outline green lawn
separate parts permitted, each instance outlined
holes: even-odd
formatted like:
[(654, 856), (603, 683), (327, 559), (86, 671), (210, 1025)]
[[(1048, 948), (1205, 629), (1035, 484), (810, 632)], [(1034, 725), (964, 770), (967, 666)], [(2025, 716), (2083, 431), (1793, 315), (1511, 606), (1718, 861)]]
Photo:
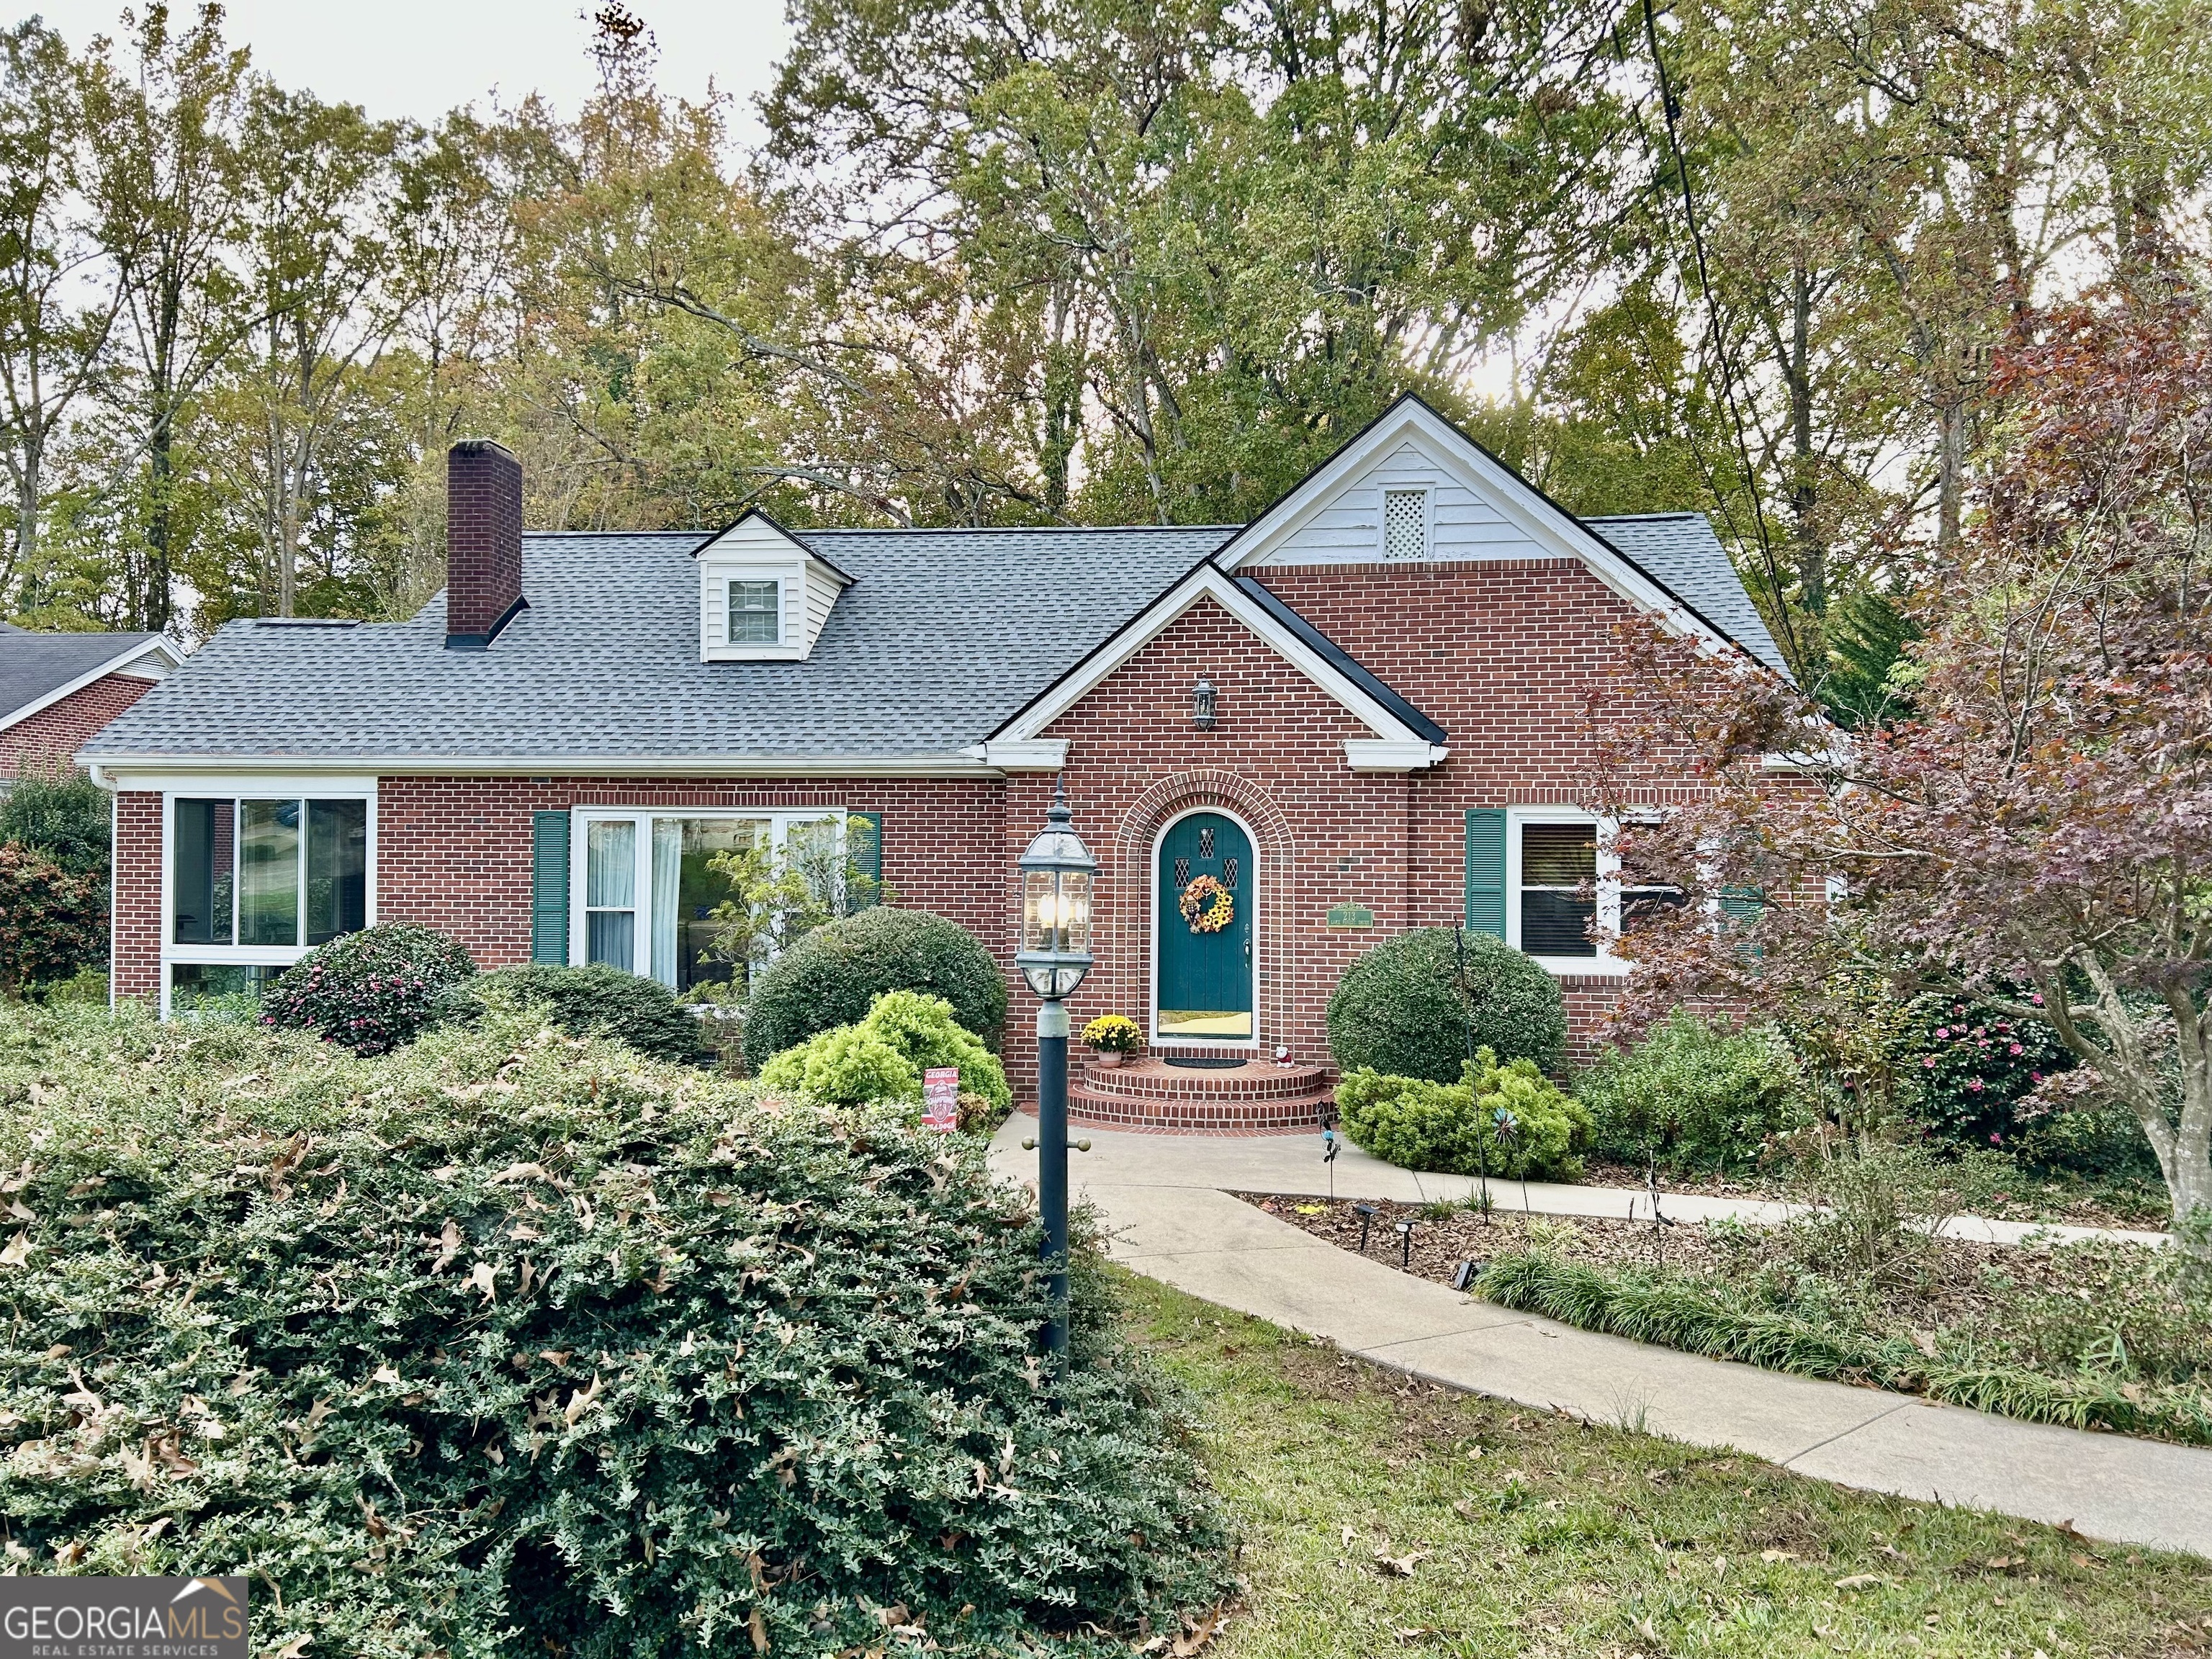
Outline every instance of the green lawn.
[(1231, 1659), (1409, 1655), (1881, 1655), (2143, 1658), (2212, 1651), (2212, 1563), (2092, 1543), (2057, 1529), (1844, 1490), (1792, 1475), (1749, 1456), (1715, 1454), (1430, 1388), (1131, 1275), (1123, 1278), (1133, 1331), (1189, 1386), (1203, 1406), (1210, 1461), (1243, 1536), (1248, 1595), (1216, 1651)]

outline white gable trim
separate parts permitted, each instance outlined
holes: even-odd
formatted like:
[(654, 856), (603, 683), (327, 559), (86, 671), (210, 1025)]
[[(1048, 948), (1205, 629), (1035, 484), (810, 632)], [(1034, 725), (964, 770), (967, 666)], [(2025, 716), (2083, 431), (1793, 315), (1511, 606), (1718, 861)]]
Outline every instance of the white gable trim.
[(1409, 442), (1497, 512), (1546, 556), (1579, 561), (1614, 594), (1661, 621), (1672, 633), (1696, 639), (1710, 651), (1741, 650), (1726, 635), (1516, 473), (1482, 449), (1426, 404), (1408, 394), (1225, 544), (1214, 556), (1225, 570), (1253, 569), (1275, 562), (1320, 562), (1315, 556), (1285, 556), (1286, 544), (1331, 506), (1356, 478)]
[(156, 638), (127, 648), (98, 666), (0, 717), (0, 730), (7, 730), (112, 673), (157, 683), (181, 664), (182, 655), (165, 638)]
[[(1418, 748), (1426, 766), (1442, 761), (1448, 750), (1431, 744), (1275, 619), (1210, 561), (1199, 565), (1091, 655), (995, 732), (984, 750), (1033, 744), (1050, 724), (1070, 709), (1200, 600), (1210, 599), (1389, 745), (1394, 758), (1409, 757)], [(1346, 741), (1348, 763), (1356, 747), (1365, 759), (1374, 746), (1363, 738)], [(1415, 769), (1412, 765), (1382, 769), (1363, 766), (1360, 769)]]

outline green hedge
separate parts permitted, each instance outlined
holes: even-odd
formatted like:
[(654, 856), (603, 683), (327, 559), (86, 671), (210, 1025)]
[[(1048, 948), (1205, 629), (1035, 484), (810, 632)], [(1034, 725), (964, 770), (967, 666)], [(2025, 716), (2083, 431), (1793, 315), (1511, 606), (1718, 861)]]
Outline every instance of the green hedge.
[(1006, 1017), (1007, 991), (1005, 973), (980, 939), (953, 922), (926, 913), (878, 906), (827, 923), (791, 946), (758, 975), (748, 1005), (744, 1036), (745, 1060), (757, 1071), (776, 1054), (831, 1027), (857, 1024), (885, 991), (908, 990), (943, 998), (951, 1004), (959, 1023), (995, 1048)]
[(1385, 1161), (1413, 1170), (1571, 1181), (1580, 1179), (1591, 1134), (1591, 1119), (1578, 1102), (1559, 1091), (1525, 1058), (1501, 1064), (1486, 1047), (1464, 1066), (1463, 1081), (1451, 1085), (1363, 1070), (1345, 1076), (1335, 1092), (1343, 1127), (1354, 1145)]
[(518, 1004), (543, 1006), (558, 1026), (574, 1036), (610, 1036), (652, 1057), (681, 1063), (702, 1051), (701, 1022), (658, 981), (608, 965), (569, 966), (536, 964), (500, 969), (455, 985), (440, 1002), (439, 1017), (471, 1020), (480, 1017), (487, 994), (504, 995)]
[(1351, 964), (1333, 994), (1328, 1012), (1328, 1045), (1341, 1071), (1365, 1070), (1455, 1084), (1472, 1048), (1488, 1048), (1504, 1060), (1528, 1059), (1542, 1072), (1557, 1074), (1564, 1066), (1566, 1032), (1564, 999), (1556, 981), (1538, 965), (1492, 935), (1443, 927), (1411, 930), (1385, 941)]
[(942, 999), (901, 990), (880, 995), (858, 1024), (834, 1027), (775, 1055), (760, 1073), (763, 1087), (799, 1091), (844, 1104), (889, 1100), (918, 1103), (923, 1098), (923, 1073), (931, 1067), (958, 1067), (962, 1091), (981, 1097), (997, 1121), (1012, 1108), (1011, 1092), (1002, 1066), (975, 1036), (957, 1023), (951, 1006)]
[(745, 1085), (654, 1063), (611, 1041), (568, 1039), (508, 1008), (374, 1060), (251, 1025), (164, 1026), (133, 1011), (0, 1011), (0, 1152), (17, 1217), (1, 1235), (0, 1510), (27, 1565), (100, 1574), (252, 1573), (256, 1652), (498, 1659), (712, 1652), (820, 1654), (884, 1647), (886, 1609), (948, 1656), (1067, 1650), (1116, 1654), (1226, 1590), (1227, 1545), (1177, 1396), (1142, 1356), (1121, 1345), (1088, 1253), (1079, 1257), (1075, 1370), (1054, 1388), (1037, 1361), (1037, 1228), (1020, 1194), (988, 1179), (982, 1145), (911, 1131), (885, 1115), (757, 1104)]

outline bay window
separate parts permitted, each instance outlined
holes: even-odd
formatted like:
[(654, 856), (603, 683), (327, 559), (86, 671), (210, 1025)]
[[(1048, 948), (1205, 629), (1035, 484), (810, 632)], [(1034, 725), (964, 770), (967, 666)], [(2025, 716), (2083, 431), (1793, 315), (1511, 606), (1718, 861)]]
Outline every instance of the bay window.
[(612, 965), (654, 979), (680, 993), (729, 981), (741, 992), (752, 968), (774, 952), (790, 911), (806, 908), (833, 915), (845, 907), (845, 816), (836, 811), (701, 810), (680, 811), (589, 808), (580, 810), (569, 890), (579, 896), (572, 914), (570, 959)]
[(308, 790), (175, 791), (167, 796), (167, 855), (164, 861), (163, 1003), (165, 1012), (208, 997), (254, 994), (307, 951), (368, 926), (373, 918), (372, 787), (325, 786)]

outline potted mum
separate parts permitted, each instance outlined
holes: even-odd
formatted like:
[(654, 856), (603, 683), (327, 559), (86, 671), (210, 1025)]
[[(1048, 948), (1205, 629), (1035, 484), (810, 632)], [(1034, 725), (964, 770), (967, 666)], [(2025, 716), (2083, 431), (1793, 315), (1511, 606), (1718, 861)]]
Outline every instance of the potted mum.
[(1133, 1020), (1121, 1015), (1105, 1015), (1091, 1022), (1083, 1029), (1082, 1041), (1097, 1053), (1096, 1063), (1103, 1068), (1120, 1066), (1127, 1056), (1139, 1052), (1145, 1044), (1140, 1029)]

